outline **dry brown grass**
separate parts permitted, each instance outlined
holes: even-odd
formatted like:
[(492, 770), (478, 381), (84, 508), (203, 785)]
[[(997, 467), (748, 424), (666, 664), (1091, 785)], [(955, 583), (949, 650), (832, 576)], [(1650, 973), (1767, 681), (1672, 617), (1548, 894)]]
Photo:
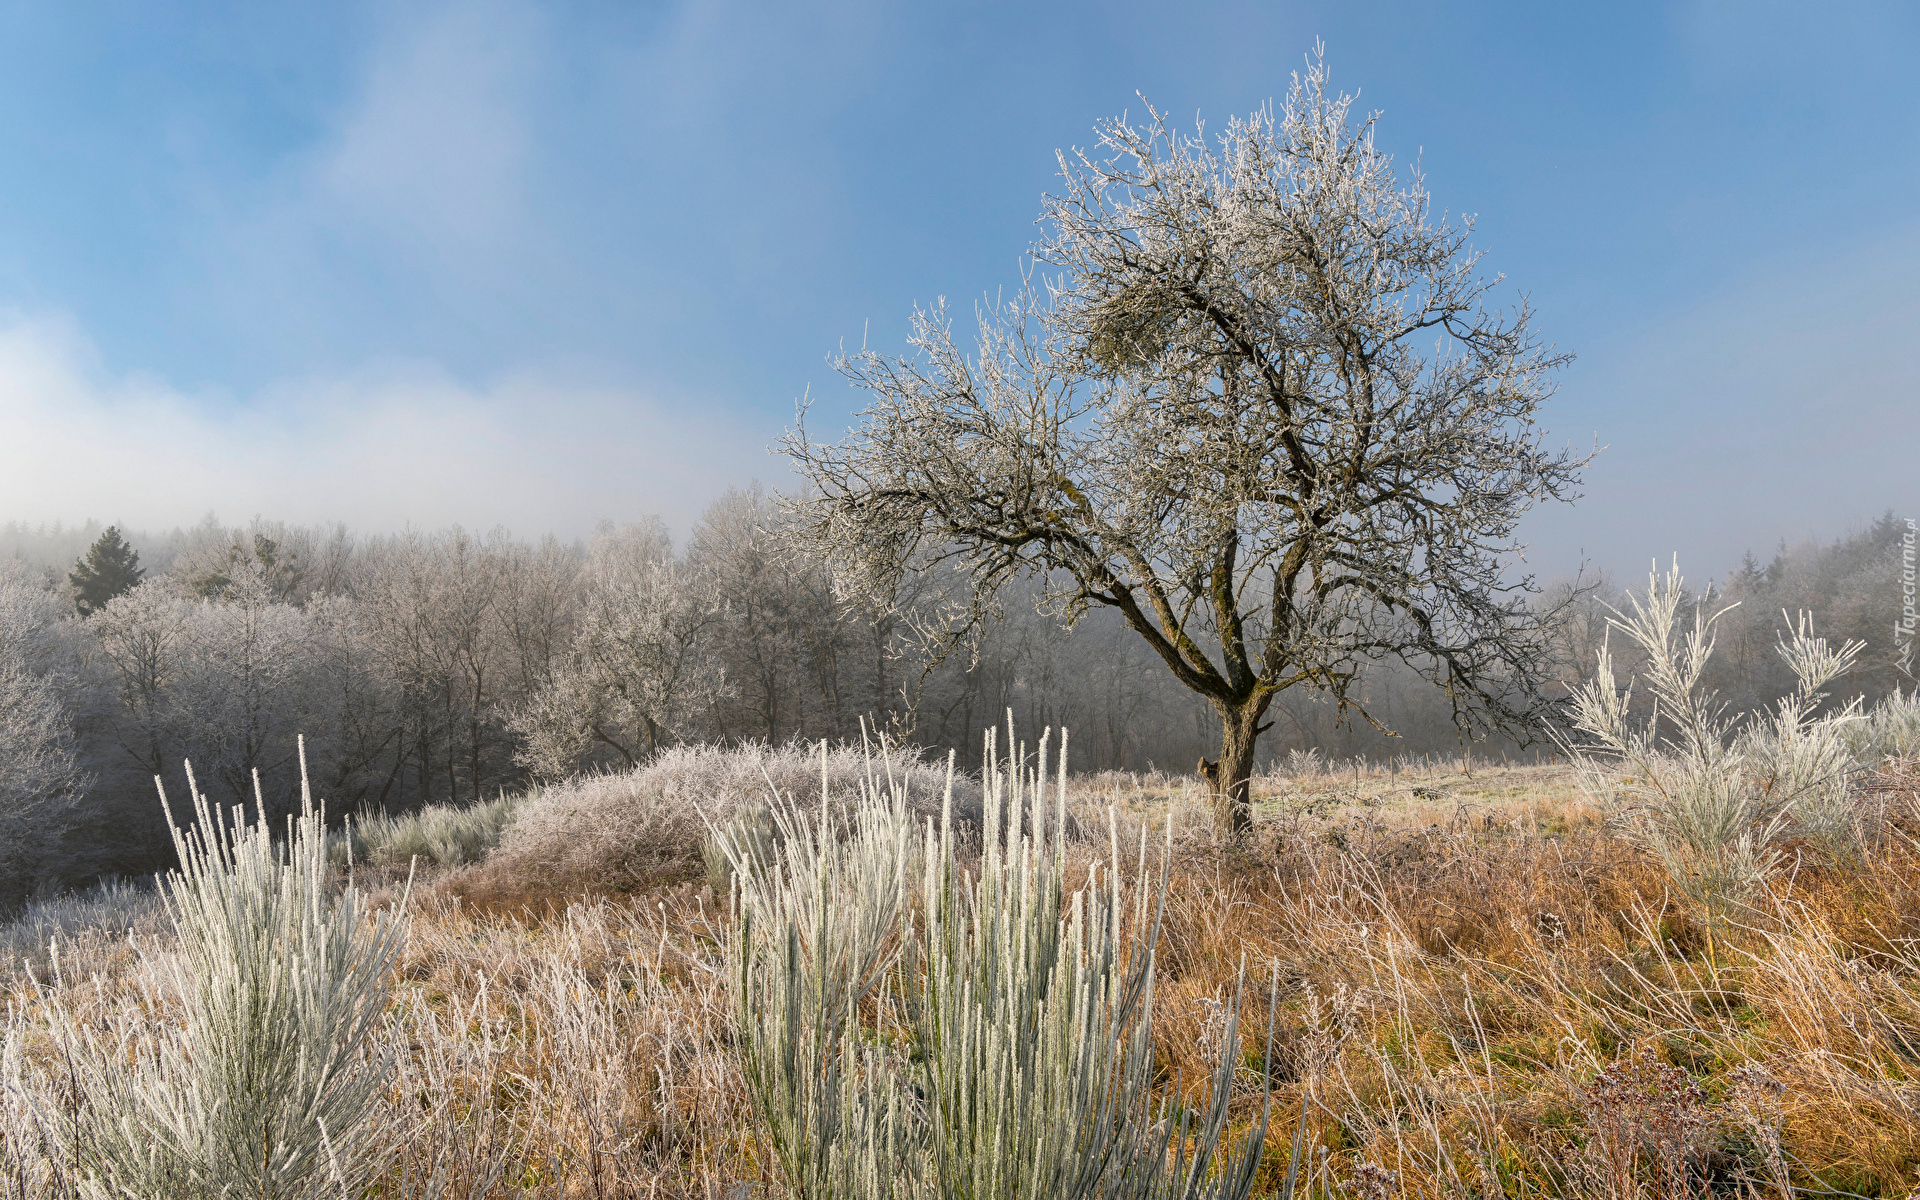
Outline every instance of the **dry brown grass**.
[[(481, 912), (436, 889), (417, 897), (384, 1037), (400, 1050), (401, 1068), (380, 1121), (390, 1166), (378, 1195), (397, 1197), (717, 1197), (754, 1170), (751, 1137), (726, 1045), (729, 1018), (704, 915), (691, 891), (683, 888), (626, 904), (594, 899), (554, 907), (539, 919)], [(0, 1091), (0, 1195), (68, 1196), (70, 1184), (49, 1127), (73, 1116), (62, 1081), (60, 1047), (47, 1035), (45, 989), (61, 988), (83, 1020), (126, 1020), (116, 1004), (133, 992), (134, 956), (111, 952), (112, 942), (89, 937), (84, 956), (61, 952), (62, 983), (41, 972), (38, 988), (23, 969), (9, 977), (7, 1032), (25, 1069), (18, 1088)]]
[[(402, 971), (406, 1030), (422, 1063), (431, 1061), (470, 1102), (448, 1129), (449, 1139), (478, 1162), (502, 1162), (498, 1186), (456, 1189), (458, 1195), (714, 1197), (752, 1168), (750, 1132), (726, 1048), (728, 1012), (702, 914), (685, 888), (639, 903), (575, 902), (541, 920), (476, 913), (452, 899), (435, 898), (421, 908)], [(479, 1036), (489, 1039), (492, 1053), (461, 1059), (442, 1047)], [(417, 1155), (424, 1170), (435, 1154)], [(415, 1194), (397, 1185), (393, 1195)]]
[[(1101, 776), (1080, 781), (1083, 811), (1114, 806), (1128, 840), (1172, 817), (1180, 833), (1174, 851), (1155, 1016), (1166, 1087), (1200, 1081), (1239, 975), (1280, 981), (1274, 1054), (1249, 1030), (1242, 1111), (1253, 1119), (1264, 1067), (1278, 1100), (1265, 1182), (1278, 1189), (1292, 1124), (1306, 1113), (1305, 1186), (1322, 1197), (1549, 1195), (1618, 1198), (1784, 1188), (1902, 1198), (1920, 1179), (1920, 852), (1913, 841), (1917, 774), (1882, 776), (1875, 794), (1892, 815), (1863, 859), (1841, 871), (1804, 853), (1708, 961), (1703, 937), (1668, 899), (1665, 878), (1579, 799), (1568, 772), (1547, 766), (1353, 774), (1353, 770), (1261, 780), (1258, 835), (1244, 846), (1213, 845), (1199, 796), (1180, 779)], [(389, 1032), (408, 1063), (386, 1115), (392, 1161), (383, 1196), (740, 1197), (770, 1186), (731, 1062), (712, 895), (695, 882), (603, 899), (524, 889), (510, 911), (489, 911), (432, 882), (419, 889)], [(39, 1162), (23, 1094), (10, 1095), (0, 1116), (7, 1186), (24, 1195), (59, 1195), (59, 1166)], [(36, 1032), (34, 992), (18, 971), (4, 977), (13, 1030), (44, 1102), (59, 1110), (58, 1064)], [(77, 936), (65, 987), (114, 991), (123, 934)], [(1103, 838), (1076, 847), (1085, 863), (1105, 852)], [(124, 902), (115, 913), (152, 935)]]
[[(1751, 1185), (1904, 1197), (1915, 1186), (1920, 1141), (1920, 853), (1895, 821), (1861, 861), (1837, 870), (1803, 854), (1710, 962), (1700, 933), (1669, 899), (1662, 874), (1575, 800), (1565, 772), (1529, 768), (1448, 781), (1456, 811), (1376, 789), (1314, 821), (1274, 819), (1254, 853), (1225, 853), (1196, 837), (1177, 861), (1165, 948), (1167, 1056), (1189, 1077), (1211, 1000), (1232, 984), (1240, 957), (1276, 965), (1283, 983), (1281, 1032), (1272, 1074), (1295, 1115), (1307, 1104), (1318, 1180), (1352, 1179), (1365, 1163), (1391, 1172), (1401, 1195), (1534, 1193), (1632, 1197)], [(1911, 804), (1911, 776), (1877, 781)], [(1296, 788), (1309, 798), (1337, 788)]]

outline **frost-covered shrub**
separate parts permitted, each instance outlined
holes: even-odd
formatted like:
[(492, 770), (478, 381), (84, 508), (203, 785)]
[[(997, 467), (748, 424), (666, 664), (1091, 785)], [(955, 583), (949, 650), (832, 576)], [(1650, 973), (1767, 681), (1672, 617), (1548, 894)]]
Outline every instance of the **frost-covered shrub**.
[(350, 820), (345, 828), (330, 836), (329, 857), (338, 866), (363, 863), (375, 866), (422, 864), (454, 866), (480, 862), (496, 847), (523, 800), (502, 794), (494, 800), (472, 805), (431, 805), (414, 812), (395, 815), (378, 813)]
[(139, 992), (90, 1020), (69, 1015), (62, 995), (50, 993), (54, 1028), (71, 1066), (80, 1120), (49, 1114), (45, 1127), (76, 1132), (64, 1152), (78, 1167), (81, 1192), (91, 1197), (178, 1197), (194, 1200), (247, 1196), (268, 1200), (359, 1194), (377, 1167), (368, 1119), (379, 1103), (392, 1066), (373, 1042), (387, 999), (387, 976), (403, 935), (397, 915), (371, 915), (355, 888), (331, 889), (323, 818), (309, 801), (277, 845), (274, 823), (216, 811), (191, 783), (196, 826), (173, 831), (181, 868), (162, 879), (162, 899), (176, 935), (171, 949), (142, 945)]
[[(752, 743), (738, 747), (686, 746), (669, 749), (648, 764), (630, 772), (587, 776), (536, 792), (525, 801), (488, 864), (490, 871), (529, 880), (623, 888), (704, 870), (702, 847), (708, 830), (702, 818), (724, 822), (742, 808), (764, 802), (770, 793), (818, 797), (823, 786), (836, 805), (856, 801), (870, 770), (899, 782), (910, 811), (927, 818), (939, 815), (948, 773), (911, 749), (866, 750), (849, 746), (829, 747), (823, 763), (819, 750), (796, 744), (774, 747)], [(956, 817), (966, 824), (979, 824), (979, 785), (963, 778), (955, 783)]]
[(1608, 628), (1624, 635), (1645, 656), (1644, 680), (1653, 698), (1653, 716), (1643, 723), (1629, 718), (1633, 687), (1617, 684), (1609, 646), (1599, 649), (1596, 674), (1572, 696), (1574, 736), (1566, 744), (1588, 793), (1612, 811), (1618, 824), (1662, 863), (1678, 891), (1705, 916), (1710, 932), (1760, 888), (1780, 856), (1774, 843), (1787, 834), (1804, 837), (1838, 860), (1852, 855), (1864, 831), (1850, 781), (1857, 768), (1849, 734), (1859, 722), (1858, 701), (1822, 714), (1826, 686), (1849, 670), (1863, 647), (1856, 641), (1835, 648), (1813, 633), (1810, 617), (1779, 641), (1778, 652), (1794, 673), (1797, 687), (1772, 708), (1741, 722), (1701, 682), (1714, 647), (1714, 626), (1726, 609), (1710, 613), (1711, 594), (1694, 601), (1690, 623), (1680, 614), (1688, 599), (1677, 570), (1651, 578), (1644, 598), (1629, 596), (1630, 612), (1615, 611)]
[(1304, 751), (1297, 749), (1289, 750), (1286, 765), (1281, 772), (1287, 777), (1295, 779), (1307, 779), (1326, 773), (1330, 768), (1321, 760), (1320, 751), (1316, 748), (1311, 748)]
[(138, 940), (160, 933), (165, 925), (164, 907), (155, 888), (115, 879), (104, 880), (86, 891), (36, 898), (22, 905), (0, 927), (0, 977), (18, 964), (43, 975), (51, 965), (52, 947), (57, 944), (61, 962), (69, 967), (76, 961), (104, 951), (115, 953), (124, 948), (130, 935)]
[(1909, 759), (1920, 755), (1920, 687), (1912, 691), (1897, 691), (1882, 700), (1859, 721), (1852, 723), (1846, 731), (1846, 738), (1855, 757), (1861, 766), (1870, 769), (1877, 768), (1890, 759)]
[(1837, 861), (1852, 857), (1864, 835), (1863, 816), (1852, 785), (1859, 764), (1848, 734), (1862, 722), (1858, 697), (1836, 711), (1820, 713), (1827, 685), (1850, 670), (1865, 645), (1854, 640), (1836, 648), (1813, 633), (1811, 617), (1803, 613), (1795, 631), (1781, 639), (1777, 650), (1795, 674), (1796, 686), (1769, 711), (1755, 716), (1735, 742), (1751, 781), (1781, 810), (1789, 814), (1793, 829)]
[(785, 798), (768, 807), (779, 836), (768, 842), (754, 822), (724, 826), (714, 836), (733, 868), (735, 917), (727, 960), (742, 1075), (772, 1153), (797, 1200), (922, 1200), (961, 1195), (987, 1200), (1149, 1199), (1244, 1200), (1251, 1190), (1265, 1141), (1266, 1109), (1236, 1146), (1225, 1138), (1239, 1054), (1237, 998), (1229, 1011), (1210, 1088), (1201, 1104), (1154, 1100), (1153, 998), (1158, 921), (1148, 879), (1131, 878), (1116, 836), (1081, 891), (1066, 893), (1066, 770), (1050, 779), (1044, 739), (1037, 760), (988, 758), (982, 856), (976, 870), (959, 867), (951, 819), (932, 829), (913, 814), (900, 782), (870, 775), (849, 813)]

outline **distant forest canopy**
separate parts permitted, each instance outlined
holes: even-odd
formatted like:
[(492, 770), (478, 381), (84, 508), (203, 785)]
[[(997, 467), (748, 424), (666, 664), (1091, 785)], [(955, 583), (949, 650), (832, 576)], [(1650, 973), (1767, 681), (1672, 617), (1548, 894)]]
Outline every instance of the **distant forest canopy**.
[[(969, 655), (930, 663), (914, 631), (952, 600), (951, 581), (926, 578), (906, 613), (849, 610), (818, 564), (787, 551), (778, 499), (756, 486), (718, 499), (677, 549), (654, 519), (603, 531), (578, 543), (451, 531), (375, 536), (262, 521), (237, 529), (213, 522), (161, 535), (122, 528), (145, 577), (82, 620), (73, 573), (104, 527), (0, 525), (0, 637), (16, 690), (0, 753), (19, 755), (37, 737), (41, 817), (31, 823), (37, 886), (151, 869), (165, 842), (151, 777), (175, 780), (190, 757), (203, 786), (226, 803), (249, 798), (256, 769), (270, 806), (288, 807), (295, 793), (295, 735), (305, 733), (316, 781), (334, 813), (468, 802), (578, 771), (623, 767), (672, 742), (860, 738), (863, 723), (975, 764), (981, 730), (1011, 712), (1022, 730), (1068, 727), (1075, 768), (1186, 771), (1218, 750), (1218, 718), (1107, 611), (1094, 610), (1070, 632), (1017, 594)], [(1875, 699), (1901, 684), (1893, 642), (1904, 521), (1889, 515), (1832, 543), (1786, 546), (1714, 583), (1716, 605), (1739, 602), (1721, 621), (1710, 682), (1736, 711), (1756, 708), (1787, 692), (1792, 677), (1773, 649), (1791, 614), (1812, 611), (1819, 634), (1869, 647), (1841, 693)], [(1363, 676), (1353, 698), (1394, 737), (1302, 690), (1279, 698), (1262, 760), (1312, 748), (1331, 758), (1460, 752), (1446, 700), (1404, 666), (1382, 664)], [(1644, 576), (1602, 577), (1564, 630), (1566, 678), (1589, 671), (1607, 614)], [(1493, 741), (1473, 747), (1475, 755), (1532, 757), (1540, 749)]]

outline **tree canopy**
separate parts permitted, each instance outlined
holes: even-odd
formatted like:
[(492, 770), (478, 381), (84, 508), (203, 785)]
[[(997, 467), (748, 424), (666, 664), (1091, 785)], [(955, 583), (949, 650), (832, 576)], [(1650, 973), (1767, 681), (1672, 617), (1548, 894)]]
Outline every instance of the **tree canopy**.
[(1179, 131), (1159, 112), (1101, 122), (1094, 150), (1060, 155), (1064, 191), (1045, 200), (1036, 271), (1013, 301), (983, 305), (972, 353), (956, 338), (945, 303), (915, 313), (910, 355), (843, 354), (839, 369), (871, 398), (853, 434), (837, 444), (813, 441), (803, 421), (784, 446), (815, 490), (801, 507), (807, 534), (855, 593), (886, 602), (914, 570), (946, 565), (970, 579), (972, 603), (948, 628), (963, 632), (991, 614), (1002, 587), (1021, 574), (1046, 578), (1045, 603), (1070, 623), (1094, 605), (1115, 608), (1183, 684), (1211, 702), (1222, 722), (1217, 821), (1226, 830), (1246, 827), (1253, 748), (1273, 697), (1302, 684), (1345, 704), (1360, 665), (1391, 656), (1415, 665), (1451, 698), (1463, 727), (1523, 732), (1537, 720), (1549, 668), (1550, 623), (1533, 576), (1513, 573), (1518, 519), (1541, 500), (1573, 500), (1584, 456), (1546, 448), (1534, 420), (1567, 357), (1539, 341), (1528, 305), (1494, 308), (1468, 221), (1436, 217), (1417, 169), (1404, 182), (1373, 140), (1374, 115), (1356, 120), (1316, 59), (1279, 107), (1230, 122), (1217, 136)]

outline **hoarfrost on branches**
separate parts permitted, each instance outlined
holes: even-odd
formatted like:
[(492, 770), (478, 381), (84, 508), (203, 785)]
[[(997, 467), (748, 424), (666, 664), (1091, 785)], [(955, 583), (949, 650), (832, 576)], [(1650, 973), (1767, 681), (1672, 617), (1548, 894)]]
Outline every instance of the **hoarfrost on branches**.
[(1046, 577), (1045, 604), (1071, 623), (1093, 605), (1115, 608), (1184, 685), (1210, 700), (1223, 725), (1216, 822), (1225, 831), (1244, 829), (1254, 746), (1273, 697), (1301, 684), (1351, 704), (1348, 687), (1362, 663), (1392, 657), (1412, 663), (1449, 696), (1461, 724), (1525, 734), (1536, 722), (1550, 668), (1551, 609), (1537, 606), (1534, 578), (1510, 575), (1518, 519), (1539, 501), (1574, 499), (1584, 456), (1547, 449), (1533, 421), (1567, 357), (1540, 343), (1525, 301), (1509, 312), (1493, 308), (1469, 221), (1436, 217), (1417, 168), (1404, 183), (1373, 140), (1373, 116), (1357, 118), (1316, 58), (1281, 105), (1232, 122), (1217, 136), (1179, 131), (1161, 112), (1101, 122), (1094, 149), (1061, 155), (1064, 192), (1046, 198), (1037, 272), (1012, 300), (983, 305), (972, 352), (956, 337), (945, 303), (915, 313), (908, 357), (865, 350), (838, 359), (839, 369), (871, 398), (859, 428), (837, 445), (811, 440), (803, 421), (784, 446), (816, 491), (802, 506), (807, 534), (860, 596), (887, 600), (916, 568), (948, 564), (969, 578), (972, 601), (937, 633), (955, 637), (994, 613), (1001, 587), (1024, 574)]

